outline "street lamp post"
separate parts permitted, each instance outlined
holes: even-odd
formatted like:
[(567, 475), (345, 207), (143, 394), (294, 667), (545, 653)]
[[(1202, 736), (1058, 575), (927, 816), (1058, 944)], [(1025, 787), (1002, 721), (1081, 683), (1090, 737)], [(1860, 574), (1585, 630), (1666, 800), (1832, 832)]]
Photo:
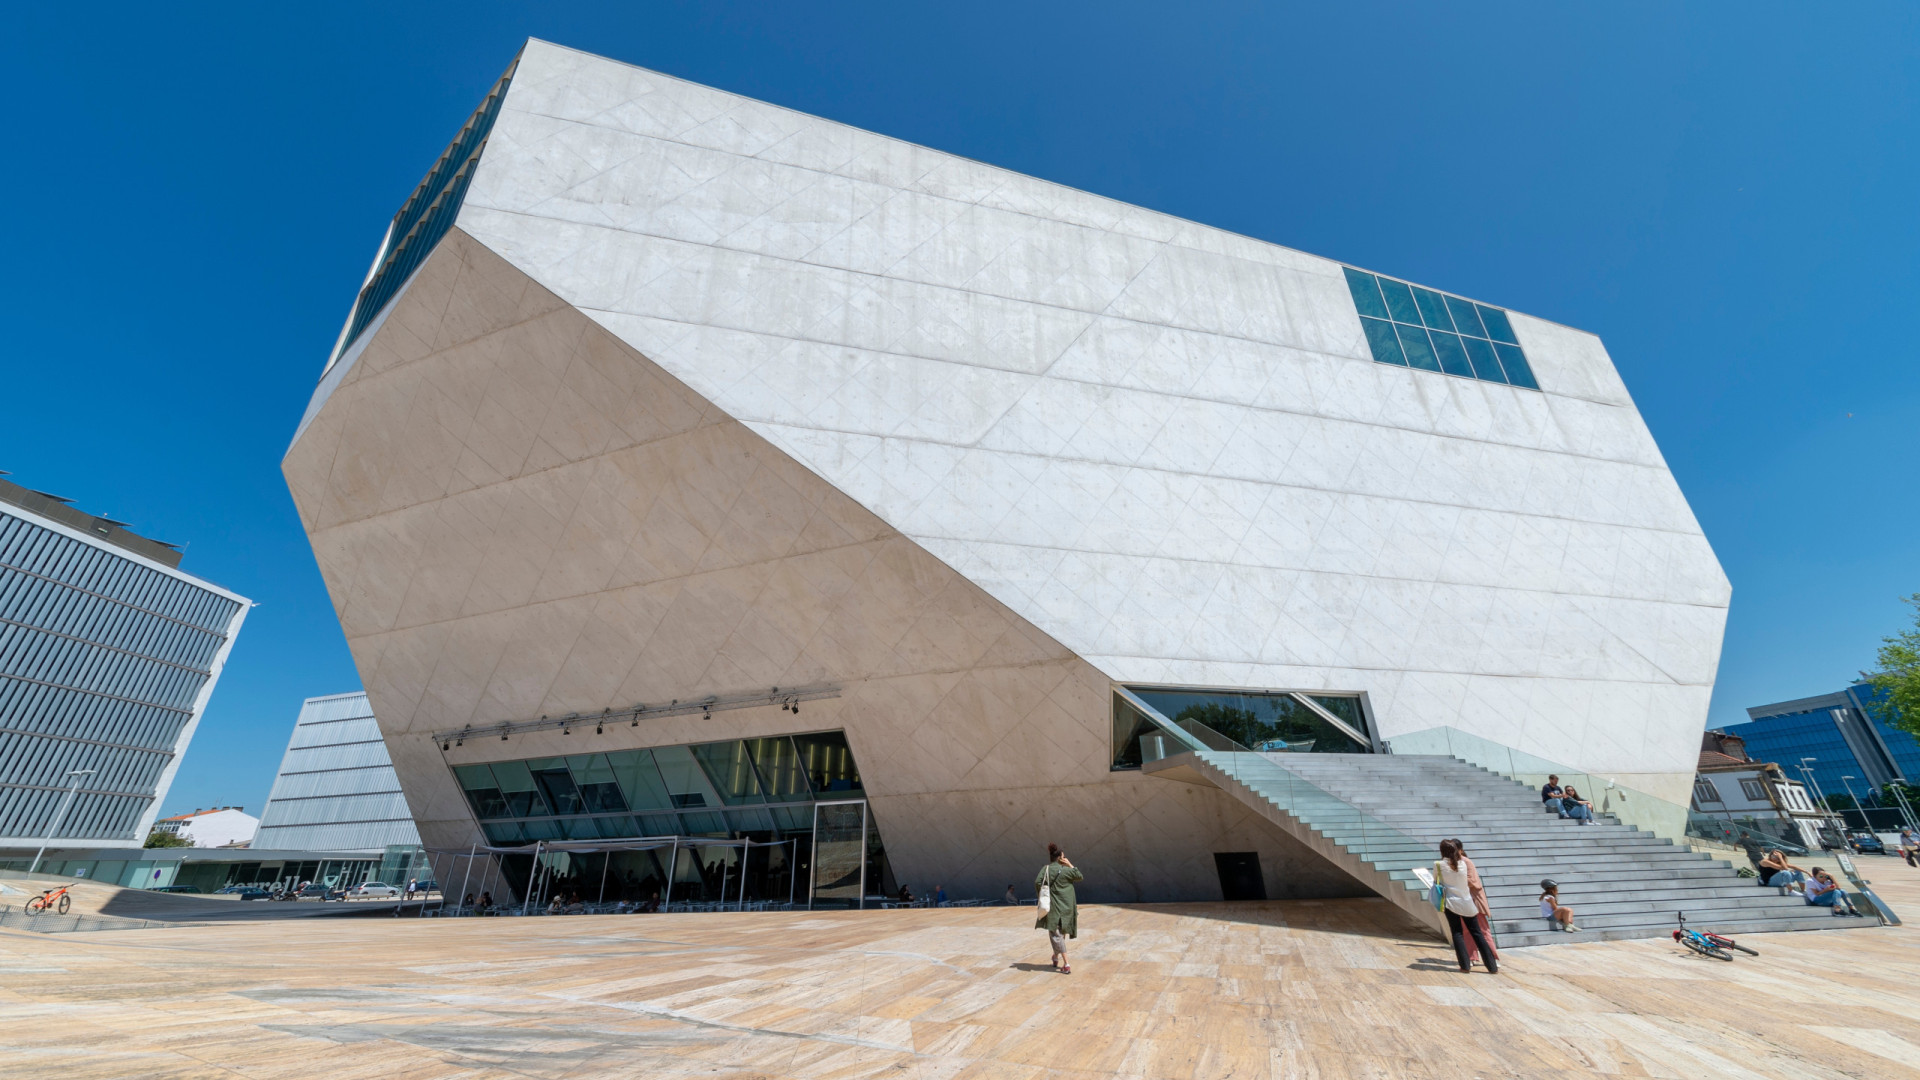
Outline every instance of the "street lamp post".
[(1819, 758), (1810, 756), (1800, 758), (1800, 768), (1807, 783), (1813, 792), (1816, 803), (1829, 817), (1827, 824), (1831, 825), (1831, 816), (1839, 816), (1842, 830), (1847, 826), (1843, 815), (1838, 815), (1831, 807), (1826, 805), (1824, 793), (1820, 787), (1811, 767), (1812, 763), (1817, 762)]
[(48, 830), (30, 868), (29, 873), (36, 873), (48, 844), (60, 827), (77, 791), (80, 782), (83, 777), (92, 774), (96, 770), (87, 769), (83, 770), (71, 770), (66, 774), (72, 781), (59, 809)]
[(1849, 781), (1856, 777), (1849, 775), (1843, 775), (1842, 780), (1855, 810), (1862, 813), (1863, 827), (1871, 831), (1870, 823), (1859, 801), (1852, 791)]

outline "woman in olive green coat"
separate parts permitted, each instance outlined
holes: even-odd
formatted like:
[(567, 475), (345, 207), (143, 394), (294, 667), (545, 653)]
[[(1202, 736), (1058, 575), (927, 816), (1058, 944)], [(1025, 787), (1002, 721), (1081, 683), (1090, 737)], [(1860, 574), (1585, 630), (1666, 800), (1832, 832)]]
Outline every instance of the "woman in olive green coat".
[(1036, 922), (1036, 928), (1048, 930), (1053, 955), (1052, 966), (1063, 974), (1071, 974), (1065, 947), (1066, 938), (1077, 937), (1077, 906), (1073, 883), (1083, 880), (1084, 876), (1055, 843), (1048, 845), (1049, 862), (1036, 877), (1036, 891), (1049, 890), (1049, 906)]

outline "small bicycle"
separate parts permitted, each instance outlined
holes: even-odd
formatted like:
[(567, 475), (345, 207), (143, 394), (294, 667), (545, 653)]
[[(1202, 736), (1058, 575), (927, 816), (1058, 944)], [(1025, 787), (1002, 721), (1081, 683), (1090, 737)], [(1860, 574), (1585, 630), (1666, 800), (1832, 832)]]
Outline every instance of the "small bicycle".
[(1673, 932), (1673, 938), (1690, 950), (1701, 955), (1730, 962), (1735, 958), (1729, 950), (1736, 950), (1752, 956), (1759, 956), (1756, 950), (1740, 945), (1732, 939), (1709, 931), (1691, 930), (1687, 928), (1684, 912), (1677, 912), (1680, 927)]
[(65, 914), (70, 910), (71, 900), (69, 893), (70, 886), (63, 886), (55, 889), (50, 889), (28, 900), (23, 907), (27, 914), (34, 915), (57, 909), (58, 914)]

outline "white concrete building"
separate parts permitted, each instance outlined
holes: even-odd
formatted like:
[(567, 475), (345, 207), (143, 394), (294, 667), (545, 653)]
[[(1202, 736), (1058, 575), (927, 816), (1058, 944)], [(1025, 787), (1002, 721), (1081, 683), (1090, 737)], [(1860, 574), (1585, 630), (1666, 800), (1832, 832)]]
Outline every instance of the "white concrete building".
[(245, 813), (243, 807), (217, 807), (197, 810), (190, 813), (162, 819), (156, 822), (154, 829), (187, 839), (193, 847), (212, 848), (247, 846), (254, 842), (261, 819)]
[[(541, 808), (589, 813), (592, 762), (573, 764), (568, 788), (479, 765), (822, 731), (845, 733), (896, 874), (1001, 888), (1050, 836), (1099, 853), (1113, 873), (1092, 895), (1150, 898), (1210, 895), (1215, 849), (1265, 850), (1301, 892), (1344, 888), (1219, 794), (1142, 776), (1113, 702), (1122, 689), (1171, 714), (1259, 716), (1263, 747), (1364, 752), (1444, 725), (1686, 805), (1717, 663), (1730, 586), (1600, 340), (1589, 333), (583, 53), (533, 40), (394, 221), (283, 465), (427, 844), (532, 841)], [(667, 705), (757, 696), (762, 706), (690, 716)], [(818, 686), (832, 694), (792, 713), (777, 689)], [(628, 724), (588, 733), (586, 722), (644, 704)], [(616, 813), (639, 811), (645, 785), (627, 786)]]

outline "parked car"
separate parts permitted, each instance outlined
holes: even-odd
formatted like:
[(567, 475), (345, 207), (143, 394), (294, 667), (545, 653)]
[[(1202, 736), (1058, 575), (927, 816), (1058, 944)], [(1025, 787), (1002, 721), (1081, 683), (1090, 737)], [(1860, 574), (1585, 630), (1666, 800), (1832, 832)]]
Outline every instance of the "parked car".
[(1857, 832), (1848, 835), (1848, 846), (1857, 853), (1866, 854), (1888, 854), (1885, 846), (1878, 836), (1867, 832)]
[(250, 888), (255, 888), (255, 886), (241, 885), (228, 885), (215, 890), (215, 895), (227, 895), (236, 894)]
[(196, 887), (187, 885), (170, 885), (155, 888), (149, 891), (165, 893), (180, 893), (197, 894), (202, 891)]
[(377, 881), (369, 881), (361, 884), (348, 891), (347, 898), (352, 899), (381, 898), (394, 898), (402, 895), (402, 890), (393, 886)]
[(232, 899), (247, 901), (260, 900), (271, 900), (273, 894), (266, 890), (255, 886), (239, 886), (221, 890), (221, 892), (229, 894)]
[(332, 888), (320, 883), (310, 883), (301, 887), (294, 895), (295, 900), (317, 900), (323, 902), (334, 899), (342, 899), (345, 895), (343, 890)]
[(413, 891), (416, 895), (421, 895), (440, 891), (440, 886), (436, 881), (430, 879), (414, 882)]

